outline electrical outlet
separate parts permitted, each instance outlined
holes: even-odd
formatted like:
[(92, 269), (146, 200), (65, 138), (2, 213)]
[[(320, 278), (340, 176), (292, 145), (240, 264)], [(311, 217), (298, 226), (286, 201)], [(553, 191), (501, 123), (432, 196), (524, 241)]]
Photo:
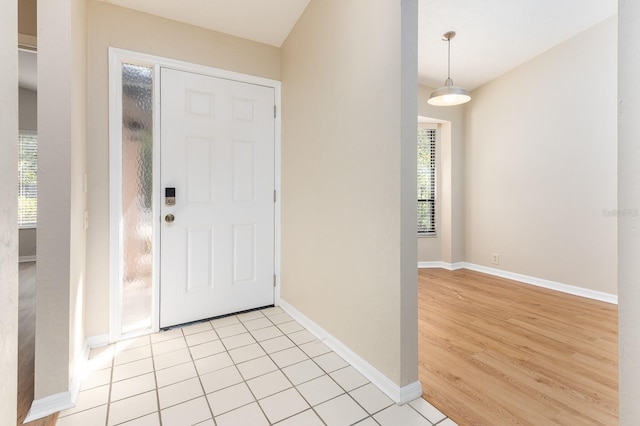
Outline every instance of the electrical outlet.
[(492, 253), (492, 257), (491, 262), (492, 264), (497, 265), (499, 264), (499, 254), (495, 253)]

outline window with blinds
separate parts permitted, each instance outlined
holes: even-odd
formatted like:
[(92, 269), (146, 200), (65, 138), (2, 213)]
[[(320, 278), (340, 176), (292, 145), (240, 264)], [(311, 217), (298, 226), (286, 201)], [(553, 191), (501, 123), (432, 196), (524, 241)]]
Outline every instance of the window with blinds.
[(418, 186), (417, 196), (418, 208), (418, 234), (423, 235), (435, 235), (436, 231), (435, 216), (435, 177), (436, 155), (436, 129), (420, 128), (418, 130), (417, 180)]
[(18, 177), (18, 226), (21, 228), (27, 228), (36, 227), (37, 221), (37, 133), (30, 131), (20, 130), (18, 142), (19, 150)]

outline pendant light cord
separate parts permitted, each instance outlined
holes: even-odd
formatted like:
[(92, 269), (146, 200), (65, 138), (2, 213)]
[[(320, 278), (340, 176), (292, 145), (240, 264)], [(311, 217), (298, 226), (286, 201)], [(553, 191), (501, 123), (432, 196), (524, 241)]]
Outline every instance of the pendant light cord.
[(448, 45), (448, 79), (450, 79), (450, 44), (451, 40), (449, 36), (447, 39)]

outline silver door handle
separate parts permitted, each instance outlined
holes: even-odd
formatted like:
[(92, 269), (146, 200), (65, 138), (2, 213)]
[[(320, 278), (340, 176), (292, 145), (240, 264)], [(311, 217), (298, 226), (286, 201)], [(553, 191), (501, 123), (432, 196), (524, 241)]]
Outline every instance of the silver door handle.
[(167, 214), (165, 217), (165, 221), (168, 223), (170, 223), (174, 222), (175, 218), (173, 214)]

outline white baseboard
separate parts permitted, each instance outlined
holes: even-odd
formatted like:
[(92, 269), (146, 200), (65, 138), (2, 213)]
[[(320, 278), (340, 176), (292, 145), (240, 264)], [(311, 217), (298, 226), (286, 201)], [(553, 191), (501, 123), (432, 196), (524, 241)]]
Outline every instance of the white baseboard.
[(107, 334), (102, 334), (104, 335), (100, 335), (87, 337), (87, 345), (89, 349), (97, 348), (107, 346), (109, 343), (109, 335)]
[(57, 412), (74, 407), (76, 405), (72, 400), (70, 391), (66, 391), (64, 392), (58, 393), (44, 398), (33, 401), (30, 409), (23, 423), (33, 422), (32, 421), (43, 418)]
[(451, 270), (451, 264), (446, 262), (440, 261), (419, 261), (417, 266), (420, 269), (440, 268), (444, 269)]
[(34, 255), (30, 255), (32, 256), (20, 256), (19, 259), (19, 263), (34, 262), (36, 261), (36, 256)]
[(28, 413), (24, 421), (26, 423), (43, 418), (57, 412), (71, 408), (75, 406), (82, 384), (91, 347), (88, 337), (85, 341), (80, 358), (75, 364), (75, 368), (72, 380), (70, 386), (70, 390), (49, 396), (38, 400), (34, 400)]
[(401, 405), (409, 402), (417, 398), (421, 397), (422, 393), (421, 383), (417, 381), (403, 387), (396, 384), (377, 369), (370, 364), (325, 330), (312, 320), (284, 300), (279, 298), (278, 305), (293, 318), (297, 321), (316, 337), (324, 343), (352, 366), (396, 403)]
[(592, 290), (570, 285), (516, 273), (466, 262), (458, 262), (453, 264), (439, 261), (431, 261), (429, 262), (418, 262), (418, 268), (441, 268), (449, 270), (467, 269), (517, 281), (527, 284), (549, 289), (560, 292), (578, 296), (613, 304), (618, 304), (618, 295)]
[(396, 403), (402, 405), (410, 402), (418, 398), (422, 398), (422, 387), (420, 381), (415, 381), (415, 382), (400, 388), (399, 399)]
[(419, 269), (426, 268), (440, 268), (452, 271), (454, 270), (463, 269), (464, 262), (451, 263), (440, 261), (421, 261), (417, 263)]

